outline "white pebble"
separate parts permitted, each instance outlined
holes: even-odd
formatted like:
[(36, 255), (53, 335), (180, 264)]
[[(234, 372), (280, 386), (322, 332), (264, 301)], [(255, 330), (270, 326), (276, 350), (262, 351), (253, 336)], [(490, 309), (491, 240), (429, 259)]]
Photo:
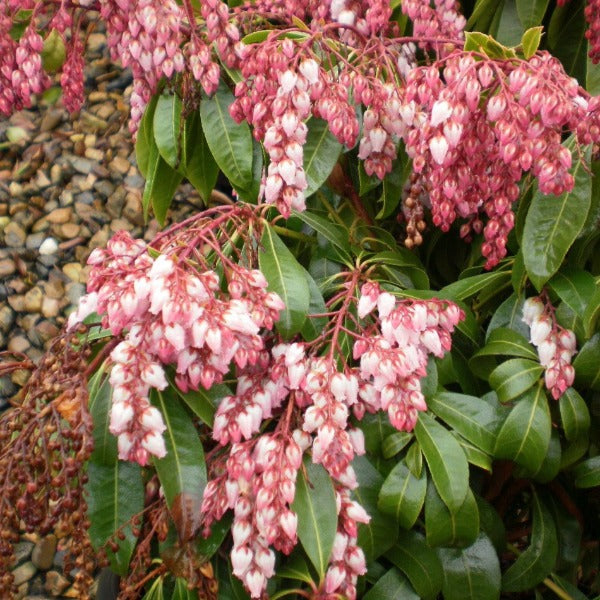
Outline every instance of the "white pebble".
[(58, 249), (58, 244), (55, 239), (51, 238), (46, 238), (42, 243), (39, 248), (39, 253), (42, 255), (51, 255), (56, 253)]

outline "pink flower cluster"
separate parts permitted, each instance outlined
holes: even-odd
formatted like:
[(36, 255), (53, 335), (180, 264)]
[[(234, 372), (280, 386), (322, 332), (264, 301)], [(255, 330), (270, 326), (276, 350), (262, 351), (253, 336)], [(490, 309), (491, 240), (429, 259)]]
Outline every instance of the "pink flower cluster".
[(263, 348), (263, 340), (258, 334), (261, 328), (272, 328), (284, 304), (277, 295), (266, 291), (267, 282), (260, 272), (249, 270), (237, 265), (229, 264), (229, 299), (221, 296), (218, 274), (209, 270), (201, 273), (189, 267), (187, 263), (165, 253), (152, 260), (143, 241), (133, 239), (125, 232), (119, 232), (110, 241), (106, 250), (96, 249), (87, 262), (92, 265), (88, 283), (88, 295), (83, 298), (78, 309), (69, 319), (70, 328), (94, 311), (103, 314), (102, 324), (115, 335), (124, 334), (124, 339), (110, 355), (115, 364), (110, 375), (114, 390), (110, 431), (119, 436), (119, 457), (145, 464), (149, 454), (165, 455), (161, 436), (164, 426), (159, 415), (150, 409), (148, 395), (150, 388), (163, 389), (167, 385), (162, 365), (174, 364), (176, 371), (175, 381), (183, 391), (201, 386), (208, 388), (228, 372), (232, 361), (242, 368), (256, 363)]
[[(306, 119), (312, 114), (327, 121), (332, 132), (340, 142), (352, 147), (356, 142), (359, 126), (354, 107), (349, 100), (347, 75), (337, 80), (312, 57), (302, 59), (296, 55), (299, 47), (288, 39), (282, 41), (274, 40), (246, 47), (241, 67), (243, 78), (235, 87), (236, 101), (230, 106), (230, 114), (238, 122), (245, 120), (252, 125), (255, 138), (262, 141), (269, 155), (270, 162), (263, 188), (265, 202), (277, 205), (280, 212), (287, 217), (292, 209), (302, 211), (305, 207), (306, 176), (303, 166), (303, 148), (307, 134)], [(295, 63), (295, 67), (290, 69), (290, 62)]]
[(60, 80), (63, 93), (63, 102), (66, 109), (72, 113), (78, 111), (84, 103), (84, 53), (83, 44), (77, 34), (72, 40), (68, 47), (66, 59), (63, 66)]
[[(388, 24), (392, 11), (390, 3), (385, 0), (331, 0), (330, 9), (330, 16), (333, 21), (336, 21), (342, 25), (348, 26), (353, 28), (364, 36), (376, 35), (382, 32)], [(347, 43), (354, 45), (355, 41), (355, 37), (352, 31), (342, 31), (340, 37)]]
[(136, 131), (146, 105), (157, 89), (158, 83), (163, 76), (169, 78), (176, 72), (180, 72), (186, 67), (181, 47), (183, 40), (181, 29), (183, 11), (174, 0), (100, 0), (101, 16), (106, 23), (108, 34), (108, 42), (113, 60), (120, 60), (123, 66), (130, 66), (134, 77), (134, 88), (131, 98), (131, 118), (129, 126), (132, 133)]
[(357, 339), (354, 346), (354, 358), (360, 358), (360, 396), (368, 411), (386, 410), (393, 426), (400, 430), (411, 431), (414, 427), (419, 412), (427, 408), (421, 389), (420, 380), (426, 373), (428, 354), (441, 358), (451, 347), (451, 334), (455, 327), (464, 317), (464, 312), (453, 303), (436, 300), (397, 301), (392, 294), (382, 291), (377, 283), (369, 282), (362, 286), (358, 307), (358, 316), (364, 318), (377, 308), (378, 316), (376, 329), (367, 337)]
[(371, 519), (362, 506), (351, 499), (349, 491), (339, 487), (336, 491), (336, 500), (338, 512), (338, 529), (334, 541), (330, 563), (324, 581), (324, 599), (337, 598), (340, 594), (349, 600), (355, 600), (357, 596), (356, 583), (359, 576), (365, 574), (367, 570), (364, 552), (357, 544), (358, 528), (358, 523), (368, 523)]
[[(433, 0), (433, 7), (429, 0), (407, 0), (402, 2), (402, 11), (413, 21), (413, 35), (420, 40), (419, 46), (426, 49), (431, 48), (443, 52), (446, 41), (454, 41), (460, 43), (464, 38), (463, 30), (466, 24), (466, 20), (459, 11), (459, 3), (454, 0)], [(445, 42), (436, 43), (432, 40), (446, 38)], [(449, 47), (453, 49), (453, 43)]]
[(301, 465), (303, 449), (294, 438), (301, 439), (303, 435), (299, 434), (291, 437), (277, 434), (265, 434), (252, 441), (233, 444), (226, 462), (226, 473), (210, 481), (205, 490), (201, 511), (204, 516), (207, 534), (212, 523), (222, 517), (226, 510), (233, 509), (234, 519), (232, 527), (233, 547), (231, 553), (233, 572), (242, 581), (253, 598), (260, 598), (268, 580), (274, 573), (275, 555), (270, 546), (288, 555), (297, 542), (297, 516), (289, 507), (295, 496), (297, 473)]
[(587, 0), (587, 4), (584, 11), (585, 17), (588, 24), (588, 27), (585, 34), (589, 44), (589, 56), (594, 64), (600, 62), (600, 0)]
[(523, 309), (523, 320), (530, 328), (530, 341), (537, 347), (540, 363), (545, 369), (545, 385), (555, 399), (559, 399), (568, 387), (572, 386), (575, 376), (575, 371), (570, 361), (576, 352), (576, 339), (573, 331), (563, 328), (556, 323), (552, 307), (548, 305), (539, 297), (533, 297), (526, 300)]
[(487, 259), (486, 268), (492, 268), (506, 253), (506, 239), (514, 224), (512, 205), (519, 196), (518, 183), (524, 172), (530, 171), (537, 179), (541, 192), (559, 194), (573, 188), (574, 180), (570, 173), (571, 153), (562, 144), (564, 130), (576, 132), (579, 142), (584, 144), (600, 139), (598, 123), (598, 104), (566, 74), (560, 62), (547, 53), (540, 53), (528, 61), (481, 60), (468, 53), (458, 52), (432, 66), (414, 69), (408, 76), (401, 113), (409, 132), (405, 140), (408, 154), (412, 157), (414, 170), (428, 178), (433, 223), (446, 232), (457, 217), (473, 222), (483, 210), (489, 218), (484, 230), (483, 254)]
[(31, 95), (43, 92), (50, 84), (50, 79), (43, 69), (40, 54), (43, 48), (43, 40), (32, 25), (28, 26), (19, 41), (15, 42), (10, 35), (12, 24), (11, 16), (7, 15), (0, 2), (0, 114), (9, 115), (14, 111), (31, 106)]

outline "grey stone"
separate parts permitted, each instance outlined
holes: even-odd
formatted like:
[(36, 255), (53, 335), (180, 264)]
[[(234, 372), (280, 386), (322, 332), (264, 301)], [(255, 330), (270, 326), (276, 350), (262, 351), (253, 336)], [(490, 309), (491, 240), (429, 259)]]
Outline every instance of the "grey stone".
[(40, 233), (35, 233), (27, 235), (25, 246), (30, 249), (39, 249), (41, 246), (45, 238), (44, 232), (38, 232)]
[(21, 541), (14, 545), (14, 549), (15, 557), (18, 563), (30, 557), (34, 544), (28, 541)]
[(68, 283), (66, 286), (66, 294), (71, 304), (76, 305), (81, 297), (85, 294), (85, 285), (80, 283)]
[(69, 157), (69, 161), (73, 168), (78, 172), (85, 175), (91, 173), (94, 166), (94, 162), (88, 159), (75, 156), (71, 156), (73, 157)]

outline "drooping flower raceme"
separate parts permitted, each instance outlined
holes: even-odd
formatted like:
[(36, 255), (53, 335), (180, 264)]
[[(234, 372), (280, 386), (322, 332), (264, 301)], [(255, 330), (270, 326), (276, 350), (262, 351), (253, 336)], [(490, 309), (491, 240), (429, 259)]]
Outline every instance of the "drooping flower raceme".
[(572, 386), (575, 376), (575, 371), (570, 361), (576, 352), (576, 339), (573, 331), (563, 328), (557, 323), (551, 306), (538, 297), (533, 297), (526, 300), (523, 309), (523, 320), (530, 328), (530, 342), (537, 347), (540, 363), (545, 369), (545, 385), (555, 399), (559, 399), (568, 387)]
[(284, 305), (277, 295), (266, 291), (266, 281), (260, 272), (232, 264), (229, 275), (230, 297), (226, 299), (220, 291), (218, 274), (210, 270), (199, 272), (168, 254), (162, 254), (156, 259), (151, 258), (143, 241), (133, 239), (125, 232), (118, 232), (104, 250), (96, 249), (87, 262), (92, 265), (88, 283), (88, 295), (82, 299), (79, 308), (68, 320), (71, 327), (93, 312), (102, 313), (102, 324), (114, 335), (125, 336), (110, 355), (113, 365), (110, 377), (114, 390), (110, 429), (119, 439), (119, 457), (145, 464), (149, 455), (162, 456), (166, 453), (161, 435), (165, 428), (160, 413), (149, 404), (150, 388), (161, 390), (167, 386), (164, 365), (174, 365), (175, 381), (181, 390), (196, 389), (201, 385), (208, 388), (227, 373), (232, 361), (240, 367), (256, 364), (263, 348), (263, 340), (258, 334), (261, 328), (271, 329)]

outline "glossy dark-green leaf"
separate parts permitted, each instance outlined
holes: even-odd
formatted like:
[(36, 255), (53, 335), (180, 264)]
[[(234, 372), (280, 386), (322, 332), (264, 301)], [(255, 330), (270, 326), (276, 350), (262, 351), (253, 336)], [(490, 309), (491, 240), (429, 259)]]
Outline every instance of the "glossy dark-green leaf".
[(174, 169), (179, 169), (181, 156), (180, 149), (180, 140), (182, 136), (181, 121), (182, 103), (178, 96), (171, 94), (161, 94), (158, 99), (153, 119), (153, 126), (154, 138), (160, 154), (165, 161)]
[(216, 407), (222, 398), (231, 394), (231, 390), (224, 384), (214, 384), (208, 391), (201, 387), (197, 390), (190, 390), (184, 393), (177, 387), (173, 384), (173, 386), (177, 393), (191, 410), (207, 425), (212, 426)]
[(490, 285), (496, 286), (500, 286), (509, 281), (510, 281), (510, 272), (506, 271), (494, 271), (472, 276), (457, 280), (441, 289), (439, 293), (440, 297), (452, 300), (464, 300), (474, 295)]
[(219, 172), (219, 168), (212, 155), (208, 146), (204, 133), (202, 129), (200, 117), (198, 112), (195, 112), (186, 119), (183, 132), (184, 138), (183, 146), (185, 154), (184, 163), (184, 175), (196, 189), (204, 201), (207, 203), (216, 184)]
[(427, 544), (431, 547), (441, 546), (458, 547), (464, 547), (473, 544), (479, 532), (479, 517), (477, 503), (471, 490), (469, 489), (462, 505), (457, 511), (451, 512), (441, 499), (434, 486), (430, 483), (427, 488), (427, 493), (425, 503), (425, 527)]
[(574, 388), (570, 387), (563, 394), (559, 400), (559, 408), (561, 416), (561, 420), (566, 439), (572, 441), (579, 439), (588, 435), (591, 421), (589, 410), (584, 400), (581, 396)]
[(223, 84), (211, 98), (203, 97), (200, 107), (200, 112), (202, 127), (212, 155), (220, 168), (233, 185), (246, 189), (250, 188), (253, 178), (252, 170), (253, 158), (253, 146), (252, 137), (248, 124), (244, 121), (238, 125), (229, 114), (229, 107), (234, 100), (233, 94)]
[(510, 459), (532, 472), (536, 472), (543, 463), (550, 442), (551, 430), (551, 421), (546, 394), (542, 386), (538, 385), (528, 391), (517, 401), (500, 430), (497, 437), (494, 455), (498, 458)]
[(406, 577), (397, 568), (393, 567), (386, 572), (364, 596), (362, 600), (419, 600), (420, 598)]
[(480, 496), (475, 495), (480, 519), (480, 525), (481, 531), (487, 535), (492, 543), (498, 554), (504, 552), (506, 545), (506, 533), (504, 523), (502, 519), (494, 507)]
[(558, 272), (548, 283), (552, 290), (557, 293), (561, 300), (567, 303), (572, 310), (580, 317), (583, 318), (586, 307), (596, 291), (597, 287), (594, 277), (589, 272), (577, 269), (565, 269)]
[[(517, 0), (516, 4), (519, 17), (524, 29), (528, 30), (541, 24), (545, 13), (549, 3), (549, 0)], [(525, 57), (529, 58), (531, 55)]]
[(597, 333), (583, 345), (573, 361), (573, 365), (576, 374), (576, 378), (575, 382), (578, 387), (589, 388), (596, 391), (600, 391), (600, 333)]
[(142, 206), (146, 217), (151, 206), (159, 224), (164, 225), (167, 212), (175, 192), (182, 179), (182, 175), (169, 166), (160, 154), (155, 143), (150, 149), (148, 157), (148, 167), (146, 175), (146, 179), (142, 201)]
[(305, 211), (300, 213), (293, 211), (292, 215), (296, 216), (322, 236), (340, 249), (344, 254), (349, 256), (351, 249), (349, 241), (349, 231), (339, 224), (331, 222), (326, 218), (320, 215), (310, 211)]
[(600, 456), (596, 456), (582, 462), (575, 467), (573, 471), (575, 478), (575, 486), (581, 488), (588, 488), (600, 486)]
[(517, 397), (532, 387), (539, 379), (543, 371), (543, 367), (537, 362), (531, 360), (520, 358), (515, 358), (504, 362), (494, 369), (490, 375), (489, 380), (491, 387), (496, 391), (499, 401), (505, 403)]
[(203, 447), (195, 427), (173, 388), (167, 387), (164, 391), (152, 390), (151, 401), (160, 411), (166, 426), (164, 436), (167, 453), (165, 457), (153, 459), (154, 464), (172, 517), (181, 540), (186, 541), (192, 539), (197, 532), (200, 524), (200, 508), (207, 478)]
[(297, 535), (308, 557), (322, 580), (326, 571), (337, 528), (337, 515), (334, 489), (331, 479), (324, 468), (305, 459), (304, 464), (305, 469), (299, 470), (296, 486), (296, 493), (292, 507), (298, 518)]
[(424, 600), (434, 600), (442, 589), (443, 581), (443, 573), (441, 564), (435, 552), (427, 545), (423, 536), (413, 530), (408, 531), (400, 531), (397, 544), (386, 553), (386, 557), (407, 576), (418, 595)]
[(574, 188), (558, 197), (544, 195), (538, 189), (534, 194), (525, 222), (522, 245), (525, 264), (529, 277), (538, 290), (554, 275), (559, 268), (566, 254), (584, 225), (591, 203), (592, 180), (589, 171), (585, 165), (589, 163), (590, 153), (589, 148), (583, 161), (574, 155), (573, 175), (575, 179)]
[(501, 575), (499, 559), (491, 540), (482, 532), (472, 545), (463, 549), (439, 548), (437, 552), (442, 564), (444, 575), (443, 595), (445, 600), (495, 600), (500, 597), (500, 589)]
[(136, 162), (141, 173), (145, 178), (147, 175), (151, 148), (156, 146), (153, 131), (153, 117), (159, 95), (155, 95), (147, 105), (138, 130), (135, 148), (136, 158)]
[(343, 147), (331, 132), (326, 121), (313, 117), (307, 123), (308, 131), (306, 141), (303, 147), (304, 151), (304, 168), (308, 185), (304, 195), (308, 197), (318, 190), (325, 182), (331, 173), (337, 161)]
[(557, 537), (555, 525), (552, 515), (537, 493), (532, 495), (532, 529), (530, 545), (517, 559), (502, 576), (502, 592), (520, 592), (532, 589), (546, 578), (555, 565), (558, 549)]
[(394, 519), (378, 509), (378, 495), (384, 481), (383, 477), (365, 456), (359, 456), (354, 459), (352, 465), (355, 470), (359, 486), (354, 490), (355, 497), (371, 517), (369, 523), (359, 525), (358, 532), (358, 544), (363, 550), (369, 562), (374, 560), (393, 546), (396, 541), (398, 528)]
[(441, 425), (427, 413), (421, 411), (415, 429), (415, 433), (428, 465), (431, 476), (442, 499), (451, 511), (456, 511), (462, 506), (469, 488), (469, 472), (467, 460), (464, 452), (455, 438)]
[(192, 589), (188, 589), (187, 583), (185, 579), (180, 578), (176, 578), (172, 596), (171, 595), (171, 600), (198, 600), (198, 592)]
[(327, 316), (311, 316), (326, 313), (327, 309), (320, 289), (315, 281), (308, 271), (304, 270), (304, 274), (306, 278), (310, 295), (308, 311), (308, 315), (303, 324), (300, 332), (305, 341), (311, 341), (317, 338), (323, 331), (328, 322)]
[(385, 251), (377, 253), (370, 257), (368, 262), (377, 263), (386, 266), (394, 266), (405, 271), (417, 289), (429, 289), (429, 278), (423, 265), (416, 255), (405, 248), (398, 247), (391, 251)]
[(285, 308), (280, 313), (280, 317), (276, 325), (277, 329), (284, 337), (288, 338), (300, 331), (309, 311), (310, 299), (310, 291), (304, 268), (298, 262), (294, 256), (271, 227), (265, 222), (259, 250), (259, 266), (268, 283), (269, 291), (276, 292), (285, 304)]
[(109, 382), (108, 377), (104, 377), (103, 380), (98, 381), (99, 385), (90, 390), (90, 411), (94, 426), (93, 432), (94, 442), (94, 448), (90, 460), (100, 465), (114, 465), (117, 460), (117, 438), (109, 432), (110, 418), (110, 411), (112, 404), (112, 387)]
[(476, 397), (457, 393), (444, 391), (437, 394), (428, 401), (428, 408), (466, 439), (486, 452), (491, 454), (494, 448), (497, 434), (502, 422), (502, 416), (492, 405)]
[[(142, 513), (144, 506), (144, 489), (140, 465), (116, 460), (112, 465), (89, 462), (87, 471), (88, 481), (86, 485), (88, 508), (88, 517), (91, 523), (89, 530), (90, 540), (96, 550), (104, 546), (110, 538), (119, 543), (118, 552), (114, 553), (106, 546), (106, 552), (114, 572), (125, 576), (137, 539), (131, 528), (131, 518)], [(118, 540), (112, 537), (119, 531), (125, 537)]]
[(382, 512), (394, 516), (398, 524), (405, 529), (410, 529), (415, 523), (421, 511), (425, 498), (427, 487), (427, 478), (426, 471), (422, 470), (420, 478), (416, 478), (408, 468), (404, 462), (399, 462), (392, 470), (382, 484), (377, 505)]

